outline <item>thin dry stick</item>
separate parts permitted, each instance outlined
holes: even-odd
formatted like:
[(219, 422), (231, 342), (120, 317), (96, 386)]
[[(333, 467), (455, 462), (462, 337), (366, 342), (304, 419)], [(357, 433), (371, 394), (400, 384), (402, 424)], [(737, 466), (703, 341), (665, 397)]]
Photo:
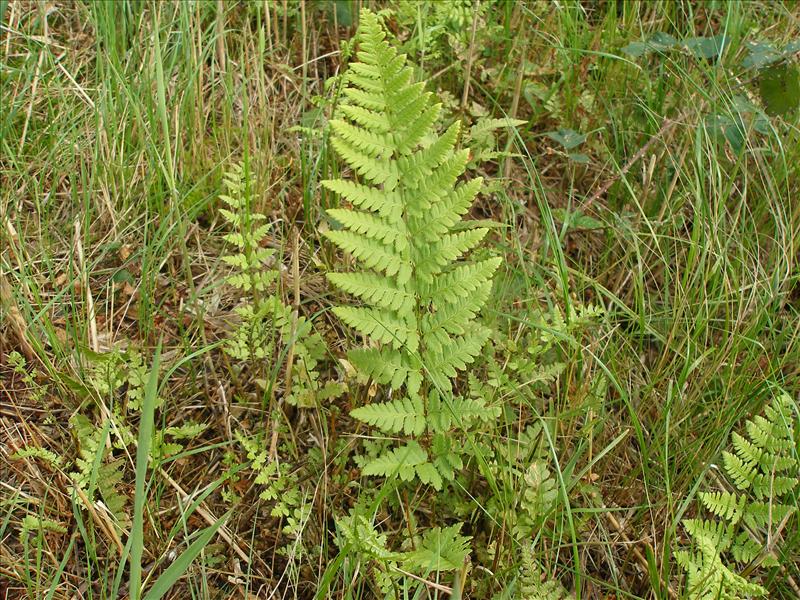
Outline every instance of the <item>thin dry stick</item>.
[[(217, 531), (217, 535), (225, 541), (239, 557), (249, 565), (251, 562), (249, 555), (245, 552), (229, 530), (223, 525)], [(186, 502), (191, 496), (169, 474), (164, 468), (159, 466), (157, 470), (160, 475), (180, 494), (182, 499)], [(209, 526), (215, 525), (219, 520), (207, 507), (206, 503), (201, 500), (196, 509), (197, 513), (204, 519)], [(103, 417), (109, 420), (117, 436), (121, 436), (112, 414), (110, 410), (101, 399), (98, 403)], [(128, 458), (132, 463), (133, 459), (126, 449), (126, 454), (128, 454)], [(138, 440), (133, 441), (134, 446), (138, 448)]]
[(479, 14), (478, 9), (479, 5), (478, 0), (475, 0), (473, 7), (473, 19), (472, 24), (470, 45), (468, 53), (468, 59), (461, 105), (462, 111), (466, 106), (470, 88), (471, 74), (474, 58), (474, 49), (477, 25), (478, 17)]
[(308, 58), (307, 55), (308, 50), (307, 47), (307, 29), (305, 7), (305, 0), (300, 0), (301, 22), (301, 31), (302, 51), (303, 63), (302, 74), (303, 80), (302, 87), (305, 92), (305, 85), (306, 87)]
[(78, 266), (81, 273), (83, 287), (86, 295), (87, 313), (87, 318), (89, 330), (88, 335), (90, 347), (95, 352), (100, 352), (98, 337), (95, 309), (93, 297), (89, 283), (88, 271), (85, 266), (84, 253), (81, 237), (81, 227), (80, 220), (76, 218), (75, 225), (75, 244)]
[[(527, 55), (528, 47), (527, 38), (521, 55), (517, 78), (509, 116), (512, 120), (516, 118), (519, 107), (519, 102), (521, 95), (522, 86), (524, 79), (524, 60)], [(505, 178), (509, 178), (511, 173), (512, 160), (507, 155), (504, 159), (503, 173)], [(509, 135), (506, 146), (506, 154), (510, 151), (513, 139), (513, 133), (509, 133)]]
[(620, 171), (604, 183), (601, 187), (597, 189), (587, 201), (583, 204), (582, 208), (584, 209), (589, 207), (606, 193), (615, 182), (628, 173), (632, 166), (641, 159), (658, 140), (665, 136), (668, 131), (678, 123), (684, 120), (688, 115), (688, 111), (683, 113), (676, 119), (665, 118), (659, 131), (646, 142), (629, 160)]
[[(648, 562), (631, 540), (629, 539), (622, 526), (611, 512), (605, 512), (604, 514), (611, 525), (622, 538), (625, 543), (631, 546), (632, 552), (643, 570), (648, 573), (649, 569)], [(659, 580), (661, 584), (666, 586), (669, 597), (678, 600), (678, 595), (667, 582), (663, 582), (659, 573)], [(606, 508), (604, 504), (602, 508)], [(645, 541), (644, 543), (649, 546)]]
[(288, 0), (284, 0), (283, 9), (284, 7), (283, 14), (283, 44), (285, 48), (288, 44)]
[(75, 482), (71, 482), (71, 486), (90, 514), (93, 520), (113, 542), (122, 556), (124, 547), (113, 523), (108, 515), (105, 511), (101, 513), (97, 511), (94, 504), (82, 489)]
[[(15, 11), (16, 3), (12, 2), (9, 6), (9, 10), (8, 27), (4, 28), (7, 31), (5, 53), (7, 58), (10, 52), (11, 36), (11, 32), (14, 28), (15, 17), (16, 17)], [(2, 27), (1, 23), (0, 27)]]
[[(217, 530), (217, 535), (224, 540), (243, 561), (249, 565), (251, 561), (247, 553), (244, 551), (224, 525)], [(206, 506), (203, 501), (197, 506), (196, 510), (206, 522), (209, 525), (215, 525), (219, 520)], [(160, 475), (181, 495), (184, 500), (191, 497), (163, 468), (159, 468)]]
[(22, 352), (26, 359), (30, 362), (37, 360), (36, 354), (32, 346), (28, 340), (27, 327), (25, 320), (15, 301), (11, 287), (6, 280), (5, 274), (0, 270), (0, 306), (4, 311), (4, 316), (7, 322), (10, 326)]
[(219, 67), (222, 72), (225, 72), (226, 57), (224, 37), (224, 12), (225, 10), (223, 0), (217, 0), (216, 30), (217, 40), (217, 58), (219, 63)]
[[(28, 128), (32, 114), (33, 107), (37, 92), (45, 50), (43, 47), (40, 51), (32, 84), (30, 101), (27, 108), (25, 121), (23, 125), (23, 129), (20, 137), (19, 152), (21, 153), (25, 143)], [(43, 36), (46, 43), (49, 42), (49, 32), (47, 16), (47, 12), (45, 10), (42, 21), (43, 25)]]
[(264, 8), (265, 20), (266, 36), (268, 40), (268, 47), (271, 54), (273, 50), (272, 28), (271, 15), (268, 0), (264, 0)]
[[(294, 230), (292, 238), (292, 261), (293, 307), (291, 332), (287, 356), (284, 385), (284, 393), (279, 405), (290, 395), (292, 386), (292, 371), (295, 352), (294, 353), (296, 332), (299, 315), (300, 301), (299, 246), (299, 240), (300, 234), (298, 230)], [(279, 423), (277, 416), (273, 420), (269, 453), (270, 459), (277, 460), (277, 451)]]
[(427, 587), (447, 594), (452, 595), (453, 593), (453, 589), (447, 586), (430, 581), (425, 579), (399, 568), (400, 567), (395, 567), (396, 571), (404, 575), (422, 583)]

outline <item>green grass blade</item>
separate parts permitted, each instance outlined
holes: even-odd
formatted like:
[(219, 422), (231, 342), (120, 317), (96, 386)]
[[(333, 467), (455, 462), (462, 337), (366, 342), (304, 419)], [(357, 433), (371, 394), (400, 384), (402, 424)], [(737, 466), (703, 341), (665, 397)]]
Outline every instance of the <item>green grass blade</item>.
[(154, 584), (152, 588), (148, 591), (143, 600), (158, 600), (165, 595), (188, 568), (193, 561), (206, 546), (227, 519), (231, 512), (228, 512), (214, 524), (201, 531), (196, 540), (174, 561), (170, 565), (159, 577)]
[(154, 356), (149, 377), (146, 384), (140, 421), (136, 460), (134, 511), (131, 533), (131, 560), (129, 585), (131, 600), (138, 600), (141, 596), (141, 581), (143, 546), (143, 521), (146, 496), (146, 478), (154, 425), (154, 416), (158, 387), (159, 364), (161, 348), (160, 342)]

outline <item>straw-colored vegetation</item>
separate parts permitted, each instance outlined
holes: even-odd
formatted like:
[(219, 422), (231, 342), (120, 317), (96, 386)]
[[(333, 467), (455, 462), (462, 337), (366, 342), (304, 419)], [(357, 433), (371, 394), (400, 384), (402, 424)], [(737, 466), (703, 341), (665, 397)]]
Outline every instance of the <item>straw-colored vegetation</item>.
[(566, 598), (795, 598), (800, 595), (799, 434), (800, 352), (800, 116), (800, 14), (794, 2), (407, 0), (0, 1), (0, 598), (363, 598), (561, 599)]

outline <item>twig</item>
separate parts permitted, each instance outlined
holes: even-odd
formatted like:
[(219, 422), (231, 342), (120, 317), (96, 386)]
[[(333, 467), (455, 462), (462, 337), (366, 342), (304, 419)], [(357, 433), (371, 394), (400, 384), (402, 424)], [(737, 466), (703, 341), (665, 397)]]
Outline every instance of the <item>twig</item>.
[(413, 574), (397, 567), (393, 569), (406, 576), (411, 578), (424, 584), (428, 587), (444, 593), (451, 594), (453, 593), (453, 589), (447, 586), (430, 581)]
[(627, 173), (649, 150), (654, 145), (656, 141), (660, 139), (675, 125), (685, 119), (688, 115), (688, 110), (675, 119), (665, 118), (659, 131), (646, 142), (628, 161), (619, 172), (612, 177), (593, 193), (591, 197), (583, 204), (582, 208), (584, 209), (589, 207), (609, 190), (611, 186)]
[[(604, 514), (611, 525), (614, 529), (622, 538), (625, 543), (630, 545), (634, 556), (646, 573), (649, 571), (649, 566), (647, 561), (640, 551), (628, 537), (622, 526), (616, 518), (611, 512), (604, 512)], [(659, 573), (659, 580), (662, 586), (666, 586), (668, 595), (675, 600), (678, 600), (678, 595), (667, 582), (663, 582)], [(607, 508), (604, 504), (602, 508)], [(649, 547), (648, 543), (644, 542)]]
[(466, 106), (470, 88), (471, 74), (474, 58), (474, 48), (479, 10), (478, 12), (479, 5), (478, 0), (475, 0), (473, 6), (473, 18), (471, 32), (471, 37), (468, 55), (468, 59), (465, 77), (465, 81), (461, 105), (462, 111)]
[(88, 271), (85, 264), (83, 247), (81, 239), (81, 228), (80, 219), (75, 219), (75, 245), (78, 264), (78, 267), (82, 275), (82, 284), (86, 293), (87, 313), (87, 317), (89, 330), (88, 335), (90, 347), (95, 352), (100, 352), (94, 303), (93, 297), (90, 286)]
[[(292, 372), (295, 350), (297, 324), (299, 316), (300, 298), (299, 249), (299, 230), (294, 230), (292, 240), (292, 272), (293, 294), (293, 309), (291, 330), (287, 355), (284, 384), (284, 392), (279, 404), (278, 411), (285, 398), (290, 395), (292, 386)], [(277, 416), (272, 420), (269, 456), (271, 460), (277, 460), (278, 431), (279, 425)]]
[[(217, 531), (217, 535), (224, 540), (243, 561), (249, 565), (251, 561), (247, 553), (245, 553), (228, 530), (224, 524)], [(196, 509), (197, 513), (205, 520), (208, 525), (215, 525), (219, 520), (210, 510), (206, 508), (205, 503), (201, 502)], [(163, 468), (159, 468), (160, 475), (185, 499), (191, 497)]]
[[(4, 309), (6, 318), (12, 329), (22, 352), (28, 361), (38, 360), (36, 353), (28, 338), (27, 325), (14, 297), (11, 285), (7, 282), (5, 273), (0, 267), (0, 308)], [(16, 261), (19, 268), (22, 268), (22, 258), (14, 247), (18, 241), (18, 235), (10, 220), (5, 218), (6, 231), (9, 239), (6, 245)], [(22, 287), (27, 291), (27, 286), (23, 283)]]
[[(43, 62), (45, 49), (40, 49), (36, 68), (31, 88), (31, 94), (20, 139), (19, 148), (19, 153), (23, 150), (35, 100)], [(43, 27), (43, 36), (45, 41), (49, 40), (49, 30), (47, 16), (47, 12), (45, 11), (42, 19)]]

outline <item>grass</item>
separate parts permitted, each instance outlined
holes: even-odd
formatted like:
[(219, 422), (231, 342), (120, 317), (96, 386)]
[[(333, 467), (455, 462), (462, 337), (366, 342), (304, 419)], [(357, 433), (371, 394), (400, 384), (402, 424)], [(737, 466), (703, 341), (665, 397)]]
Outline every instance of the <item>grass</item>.
[[(337, 546), (333, 523), (361, 501), (397, 549), (412, 534), (459, 520), (473, 537), (472, 568), (464, 574), (463, 597), (490, 597), (511, 579), (520, 559), (501, 515), (513, 513), (526, 484), (515, 472), (475, 459), (457, 504), (423, 487), (391, 491), (359, 473), (353, 458), (369, 434), (346, 415), (367, 391), (302, 410), (281, 404), (286, 354), (251, 377), (221, 351), (239, 299), (226, 284), (224, 227), (218, 212), (223, 173), (238, 160), (254, 175), (252, 210), (268, 215), (279, 263), (284, 266), (280, 293), (322, 332), (330, 348), (325, 370), (334, 377), (350, 340), (328, 309), (340, 300), (323, 275), (342, 259), (318, 232), (335, 200), (317, 184), (339, 173), (323, 127), (334, 105), (324, 82), (342, 69), (341, 49), (353, 32), (352, 11), (369, 2), (0, 2), (0, 419), (0, 591), (10, 598), (135, 596), (140, 575), (149, 591), (159, 576), (178, 581), (163, 597), (373, 597), (372, 567)], [(681, 592), (682, 574), (670, 556), (685, 539), (679, 521), (697, 511), (696, 493), (715, 483), (718, 460), (731, 432), (762, 408), (773, 385), (799, 393), (800, 136), (796, 113), (769, 117), (761, 134), (738, 98), (763, 106), (755, 73), (741, 66), (750, 42), (769, 41), (779, 47), (799, 36), (794, 3), (681, 2), (502, 2), (480, 3), (476, 35), (471, 37), (473, 5), (379, 3), (396, 10), (393, 24), (423, 76), (466, 126), (485, 114), (526, 120), (494, 143), (511, 152), (479, 167), (491, 184), (472, 214), (500, 222), (488, 245), (505, 258), (484, 320), (495, 327), (508, 355), (498, 360), (500, 373), (511, 374), (532, 335), (558, 328), (542, 322), (539, 311), (559, 309), (570, 319), (591, 302), (604, 308), (604, 317), (561, 336), (555, 352), (566, 368), (552, 384), (497, 387), (493, 398), (507, 408), (486, 436), (467, 441), (480, 449), (492, 439), (513, 447), (529, 423), (544, 423), (562, 511), (537, 537), (537, 558), (549, 574), (583, 597), (667, 598)], [(169, 459), (149, 461), (129, 445), (113, 449), (124, 476), (119, 484), (135, 526), (116, 535), (130, 547), (129, 569), (122, 569), (112, 521), (98, 498), (80, 498), (71, 482), (79, 449), (69, 418), (80, 413), (108, 432), (103, 446), (146, 429), (145, 414), (125, 409), (117, 391), (102, 389), (94, 365), (111, 348), (140, 349), (149, 365), (161, 340), (160, 405), (154, 412), (156, 431), (192, 420), (208, 426)], [(275, 519), (246, 471), (235, 435), (274, 431), (308, 511)], [(720, 60), (701, 60), (685, 49), (634, 57), (621, 49), (660, 30), (681, 39), (726, 34), (726, 46)], [(775, 597), (794, 597), (790, 581), (800, 581), (800, 531), (796, 518), (783, 530), (782, 565), (763, 578)], [(707, 125), (713, 115), (745, 123), (740, 153)], [(545, 135), (562, 127), (586, 134), (586, 141), (569, 151)], [(32, 445), (54, 452), (60, 462), (13, 456)], [(408, 579), (409, 598), (445, 593)], [(57, 527), (24, 528), (27, 517), (51, 520)], [(26, 357), (24, 370), (10, 366), (12, 350)], [(430, 582), (452, 589), (453, 575)]]

